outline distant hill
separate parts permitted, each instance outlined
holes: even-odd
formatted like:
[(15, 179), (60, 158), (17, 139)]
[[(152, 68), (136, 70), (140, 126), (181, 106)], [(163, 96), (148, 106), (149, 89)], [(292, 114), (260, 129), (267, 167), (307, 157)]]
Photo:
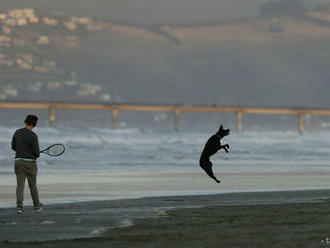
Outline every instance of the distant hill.
[(22, 1), (18, 0), (2, 0), (0, 5), (2, 9), (17, 8), (33, 8), (39, 11), (48, 13), (61, 11), (70, 16), (88, 16), (102, 19), (114, 22), (149, 27), (163, 25), (194, 25), (210, 23), (217, 23), (224, 20), (233, 20), (254, 17), (258, 14), (260, 5), (267, 3), (271, 0), (202, 0), (177, 0), (173, 1), (165, 0), (95, 0), (26, 0)]
[[(103, 16), (87, 15), (75, 15), (75, 6), (69, 6), (68, 11), (55, 7), (62, 1), (47, 1), (29, 0), (30, 7), (9, 9), (21, 3), (5, 1), (2, 5), (9, 8), (0, 14), (0, 100), (17, 101), (25, 100), (32, 101), (109, 102), (187, 104), (217, 105), (282, 106), (328, 107), (330, 102), (328, 95), (330, 74), (328, 67), (330, 52), (329, 44), (330, 32), (330, 10), (319, 8), (324, 2), (310, 6), (301, 1), (279, 1), (276, 5), (267, 1), (254, 1), (256, 7), (247, 14), (245, 18), (212, 18), (199, 21), (199, 17), (189, 25), (184, 21), (176, 20), (176, 25), (169, 22), (154, 21), (149, 23), (112, 20)], [(127, 1), (110, 1), (113, 6), (127, 4)], [(290, 11), (282, 11), (289, 2), (291, 3)]]

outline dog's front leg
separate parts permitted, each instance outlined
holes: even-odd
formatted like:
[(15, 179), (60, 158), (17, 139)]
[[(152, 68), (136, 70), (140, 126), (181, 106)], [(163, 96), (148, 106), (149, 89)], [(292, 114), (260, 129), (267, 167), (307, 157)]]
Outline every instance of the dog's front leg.
[(227, 154), (228, 152), (229, 147), (230, 148), (228, 144), (226, 144), (220, 147), (226, 151)]

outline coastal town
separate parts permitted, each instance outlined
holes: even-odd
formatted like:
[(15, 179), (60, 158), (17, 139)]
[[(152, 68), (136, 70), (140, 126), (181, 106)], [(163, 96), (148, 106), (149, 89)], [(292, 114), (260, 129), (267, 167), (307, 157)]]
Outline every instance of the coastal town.
[[(29, 41), (42, 48), (51, 44), (52, 38), (51, 31), (39, 34), (31, 40), (31, 37), (24, 37), (15, 35), (15, 31), (31, 25), (41, 25), (60, 28), (66, 32), (63, 39), (65, 44), (72, 48), (79, 48), (80, 40), (78, 36), (74, 34), (75, 31), (80, 30), (90, 32), (103, 30), (102, 23), (97, 22), (88, 17), (64, 17), (60, 16), (57, 18), (55, 17), (38, 15), (34, 9), (30, 8), (24, 8), (22, 9), (10, 9), (6, 12), (0, 13), (0, 66), (15, 67), (28, 71), (34, 71), (40, 73), (46, 73), (56, 70), (56, 62), (52, 60), (38, 58), (33, 54), (26, 51), (22, 52), (18, 52), (20, 47), (23, 51)], [(12, 48), (18, 49), (17, 52), (8, 54), (8, 52)]]
[[(58, 62), (54, 56), (59, 48), (68, 50), (75, 49), (80, 49), (81, 45), (80, 35), (84, 33), (102, 31), (106, 30), (103, 22), (96, 21), (89, 17), (65, 16), (61, 13), (42, 14), (38, 14), (36, 10), (32, 8), (23, 8), (21, 9), (10, 9), (5, 12), (0, 12), (0, 70), (6, 73), (8, 71), (16, 71), (18, 75), (35, 75), (46, 76), (45, 80), (37, 80), (30, 83), (28, 87), (28, 91), (33, 92), (38, 92), (44, 87), (51, 91), (55, 91), (63, 86), (68, 87), (75, 87), (77, 83), (75, 76), (69, 76), (76, 74), (68, 70), (69, 78), (62, 81), (58, 79), (48, 78), (48, 75), (56, 75), (63, 74), (64, 69), (58, 66)], [(110, 94), (106, 93), (101, 93), (101, 86), (90, 83), (83, 83), (78, 86), (76, 94), (82, 97), (86, 97), (100, 94), (101, 99), (106, 100), (110, 100)], [(19, 96), (19, 90), (9, 82), (0, 85), (0, 100), (11, 98), (15, 98)]]

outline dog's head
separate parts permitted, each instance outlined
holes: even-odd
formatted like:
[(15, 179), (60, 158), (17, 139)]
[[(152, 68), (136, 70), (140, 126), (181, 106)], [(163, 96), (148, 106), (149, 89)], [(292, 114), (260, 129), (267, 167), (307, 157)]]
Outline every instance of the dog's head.
[(224, 129), (222, 125), (222, 123), (217, 133), (216, 134), (222, 138), (229, 135), (230, 133), (230, 129)]

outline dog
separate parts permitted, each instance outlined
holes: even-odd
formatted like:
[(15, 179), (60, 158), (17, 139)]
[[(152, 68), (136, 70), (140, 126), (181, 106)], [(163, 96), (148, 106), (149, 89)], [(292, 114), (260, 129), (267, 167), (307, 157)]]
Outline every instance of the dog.
[(222, 123), (219, 129), (215, 134), (210, 137), (206, 143), (200, 158), (199, 164), (200, 162), (200, 167), (205, 171), (207, 175), (213, 179), (218, 183), (220, 183), (220, 180), (219, 180), (214, 176), (212, 168), (212, 164), (209, 158), (223, 148), (228, 154), (229, 144), (221, 145), (221, 139), (226, 136), (230, 135), (230, 130), (228, 129), (223, 129)]

